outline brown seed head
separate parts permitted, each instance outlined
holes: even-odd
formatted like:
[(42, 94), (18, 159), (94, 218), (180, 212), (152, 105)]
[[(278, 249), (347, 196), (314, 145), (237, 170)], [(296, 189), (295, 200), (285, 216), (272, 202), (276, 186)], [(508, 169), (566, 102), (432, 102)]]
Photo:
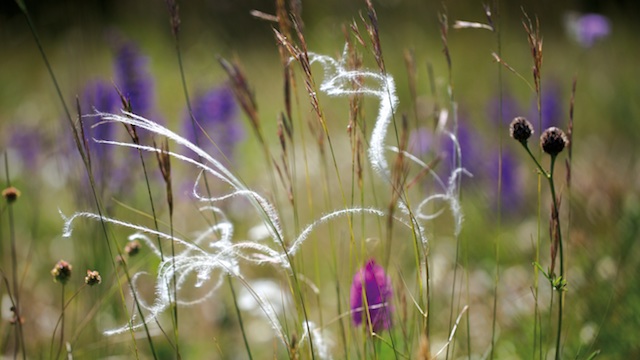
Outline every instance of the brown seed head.
[(8, 203), (12, 203), (16, 201), (17, 199), (21, 194), (21, 192), (16, 188), (12, 186), (7, 188), (2, 191), (2, 195), (6, 200)]
[(515, 117), (511, 123), (509, 128), (510, 136), (521, 143), (525, 144), (529, 138), (534, 132), (533, 126), (526, 118), (522, 117)]
[(123, 256), (119, 255), (118, 254), (115, 258), (115, 262), (119, 265), (125, 264), (125, 260)]
[(54, 282), (59, 282), (64, 285), (69, 279), (71, 275), (72, 271), (72, 265), (65, 261), (60, 259), (56, 264), (52, 270), (51, 269), (51, 274), (53, 277)]
[(134, 256), (138, 254), (141, 248), (141, 245), (139, 241), (135, 240), (130, 242), (126, 245), (124, 249), (126, 253), (130, 256)]
[(563, 150), (568, 144), (568, 140), (564, 132), (560, 129), (556, 127), (550, 127), (543, 132), (540, 139), (540, 144), (544, 152), (552, 156), (555, 156)]
[(96, 285), (101, 283), (102, 280), (100, 275), (98, 271), (95, 271), (87, 270), (87, 275), (85, 278), (85, 283), (90, 286)]
[(10, 310), (12, 313), (13, 314), (9, 322), (11, 325), (15, 325), (17, 323), (24, 324), (24, 317), (18, 315), (18, 310), (15, 306), (11, 306), (10, 309)]

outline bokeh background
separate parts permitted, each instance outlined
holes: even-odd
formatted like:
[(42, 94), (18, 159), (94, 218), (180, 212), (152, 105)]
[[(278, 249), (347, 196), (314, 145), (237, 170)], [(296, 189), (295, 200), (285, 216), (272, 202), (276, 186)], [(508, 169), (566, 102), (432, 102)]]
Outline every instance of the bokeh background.
[[(543, 89), (543, 124), (567, 128), (572, 81), (578, 79), (575, 103), (571, 189), (567, 189), (565, 169), (559, 169), (569, 284), (566, 310), (565, 355), (583, 359), (599, 348), (604, 359), (630, 359), (640, 357), (637, 335), (640, 330), (640, 167), (638, 146), (640, 103), (638, 20), (640, 4), (633, 1), (506, 1), (501, 4), (501, 57), (531, 83), (531, 56), (522, 24), (523, 10), (539, 19), (544, 42)], [(121, 325), (123, 317), (115, 275), (97, 224), (83, 223), (72, 239), (63, 239), (61, 214), (93, 209), (86, 176), (52, 84), (25, 19), (14, 1), (0, 3), (0, 149), (9, 161), (0, 172), (3, 185), (8, 179), (23, 193), (14, 207), (18, 266), (30, 356), (48, 350), (54, 325), (60, 313), (59, 285), (52, 282), (48, 272), (61, 257), (73, 263), (79, 279), (86, 268), (99, 269), (105, 280), (102, 287), (83, 290), (68, 312), (67, 331), (79, 359), (132, 355), (130, 336), (104, 337), (100, 331)], [(463, 179), (462, 196), (466, 220), (462, 234), (465, 286), (458, 297), (471, 305), (468, 331), (475, 346), (470, 349), (461, 340), (457, 355), (485, 356), (490, 339), (496, 239), (500, 239), (501, 282), (497, 358), (530, 358), (532, 333), (533, 239), (540, 218), (543, 237), (542, 256), (547, 256), (548, 190), (542, 189), (542, 215), (537, 215), (537, 177), (523, 150), (508, 138), (507, 122), (517, 114), (536, 119), (535, 95), (525, 81), (504, 69), (502, 75), (504, 125), (498, 122), (500, 86), (498, 68), (490, 53), (496, 51), (496, 37), (486, 30), (450, 29), (448, 41), (452, 60), (452, 83), (460, 113), (463, 163), (475, 176)], [(182, 52), (185, 76), (192, 99), (214, 98), (212, 118), (225, 118), (213, 131), (228, 134), (216, 140), (227, 156), (229, 167), (252, 188), (266, 192), (279, 203), (292, 233), (295, 227), (283, 193), (273, 193), (261, 148), (246, 118), (224, 87), (227, 77), (216, 57), (239, 60), (254, 91), (268, 144), (278, 152), (277, 117), (283, 109), (282, 68), (270, 22), (250, 16), (251, 9), (274, 14), (274, 3), (267, 1), (198, 0), (180, 3)], [(149, 103), (147, 116), (183, 133), (188, 130), (184, 95), (168, 14), (164, 1), (26, 1), (67, 104), (75, 104), (76, 95), (89, 114), (86, 89), (93, 82), (118, 83), (118, 60), (123, 44), (131, 44), (134, 53), (141, 55), (142, 81)], [(431, 113), (434, 103), (445, 102), (448, 76), (437, 16), (446, 10), (449, 20), (485, 21), (481, 2), (382, 0), (373, 2), (378, 14), (383, 54), (389, 73), (395, 77), (400, 99), (398, 113), (410, 114), (412, 150), (428, 159), (440, 150), (421, 144), (433, 140)], [(240, 332), (227, 288), (219, 296), (182, 312), (185, 358), (245, 358)], [(115, 150), (112, 167), (100, 170), (99, 192), (110, 214), (133, 223), (150, 224), (146, 188), (138, 162), (125, 150)], [(304, 29), (310, 51), (339, 57), (345, 42), (341, 27), (366, 13), (364, 1), (302, 1)], [(444, 219), (429, 230), (432, 239), (434, 348), (446, 341), (455, 254), (449, 219)], [(314, 304), (327, 320), (335, 318), (337, 302), (348, 307), (348, 285), (356, 266), (323, 270), (323, 261), (340, 257), (315, 253), (324, 245), (317, 239), (306, 250), (305, 260), (313, 259), (307, 273), (323, 290)], [(197, 171), (175, 165), (176, 230), (189, 235), (207, 220), (197, 215), (198, 203), (189, 193)], [(246, 304), (247, 332), (259, 359), (284, 354), (268, 334), (271, 328)], [(592, 44), (580, 43), (570, 32), (572, 21), (587, 13), (599, 13), (609, 19), (610, 33)], [(348, 106), (345, 100), (323, 97), (323, 103), (338, 149), (350, 151), (346, 131)], [(6, 287), (2, 286), (1, 352), (7, 356), (13, 353), (13, 330)], [(249, 238), (259, 218), (245, 216), (247, 203), (237, 202), (225, 207), (240, 234)], [(394, 247), (392, 279), (411, 278), (410, 245)], [(1, 225), (0, 268), (7, 279), (10, 273), (9, 220), (3, 203)], [(269, 268), (246, 269), (248, 279), (265, 280), (287, 288), (282, 274)], [(417, 102), (412, 101), (404, 52), (414, 53), (417, 72)], [(166, 215), (160, 174), (153, 162), (150, 179), (160, 214)], [(497, 162), (501, 147), (505, 172), (500, 209), (496, 204)], [(152, 271), (159, 261), (143, 249), (140, 260), (131, 260), (134, 269)], [(331, 208), (320, 195), (318, 208), (300, 212), (303, 224)], [(307, 133), (307, 141), (313, 138), (306, 123), (313, 115), (303, 103), (297, 131)], [(377, 103), (368, 100), (365, 112), (374, 121)], [(129, 231), (115, 228), (115, 235), (124, 246)], [(386, 245), (371, 245), (373, 257), (384, 253)], [(160, 344), (161, 357), (172, 357), (171, 347)], [(328, 325), (336, 344), (340, 344), (337, 325)], [(365, 51), (365, 65), (376, 68), (372, 56)], [(335, 278), (345, 294), (336, 300)], [(127, 139), (120, 127), (110, 137)], [(346, 357), (340, 346), (335, 346), (335, 358)], [(313, 167), (322, 161), (312, 156), (307, 161)], [(300, 85), (299, 102), (307, 102)], [(340, 239), (340, 230), (325, 230)], [(427, 64), (432, 65), (434, 77), (428, 75)], [(301, 175), (299, 188), (307, 187)]]

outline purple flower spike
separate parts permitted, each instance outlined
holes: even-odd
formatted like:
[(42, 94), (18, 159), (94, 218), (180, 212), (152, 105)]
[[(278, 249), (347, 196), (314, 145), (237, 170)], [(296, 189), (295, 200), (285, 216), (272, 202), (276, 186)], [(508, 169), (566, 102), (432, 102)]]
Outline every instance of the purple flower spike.
[[(522, 113), (521, 107), (518, 103), (515, 97), (506, 92), (504, 92), (502, 100), (502, 123), (499, 125), (508, 125), (515, 117), (524, 115)], [(487, 114), (490, 120), (497, 124), (500, 118), (500, 99), (499, 95), (495, 95), (488, 103)]]
[(610, 34), (611, 30), (610, 22), (606, 16), (594, 13), (590, 13), (579, 16), (574, 14), (567, 15), (566, 23), (567, 29), (571, 36), (582, 46), (586, 48), (592, 47), (597, 41), (606, 37)]
[(22, 162), (29, 170), (33, 170), (37, 168), (42, 154), (42, 146), (44, 139), (42, 130), (39, 126), (35, 125), (32, 126), (20, 124), (9, 126), (5, 126), (2, 131), (7, 137), (5, 142), (9, 148), (15, 149), (19, 155)]
[[(460, 149), (461, 161), (461, 166), (472, 174), (479, 174), (484, 164), (482, 149), (483, 147), (476, 131), (468, 126), (466, 120), (460, 118), (458, 122), (458, 128), (457, 139)], [(436, 170), (443, 179), (448, 179), (457, 167), (456, 161), (460, 161), (457, 157), (455, 144), (451, 138), (447, 135), (441, 133), (440, 142), (440, 152), (439, 154), (442, 158), (441, 164), (437, 166), (443, 170)]]
[[(101, 112), (105, 112), (109, 113), (114, 112), (119, 108), (119, 101), (117, 93), (113, 86), (102, 80), (93, 80), (85, 86), (81, 103), (83, 112), (88, 113), (94, 113), (94, 110)], [(100, 160), (108, 160), (104, 158), (111, 156), (106, 151), (109, 146), (98, 146), (92, 138), (100, 140), (110, 140), (114, 134), (114, 130), (115, 124), (110, 123), (92, 127), (92, 125), (102, 120), (101, 118), (88, 118), (96, 120), (88, 122), (85, 130), (88, 135), (88, 145), (92, 152), (96, 154)]]
[[(502, 213), (507, 216), (515, 214), (522, 204), (524, 197), (521, 180), (518, 170), (518, 163), (511, 153), (507, 151), (503, 151), (501, 155), (502, 161), (502, 171), (501, 194)], [(499, 175), (499, 164), (497, 156), (493, 160), (490, 166), (491, 175), (490, 177), (491, 181), (490, 183), (493, 187), (498, 183)], [(492, 199), (497, 199), (493, 195)], [(497, 202), (493, 204), (497, 206)]]
[(130, 41), (121, 43), (116, 49), (115, 72), (115, 80), (116, 84), (122, 93), (130, 102), (133, 113), (145, 117), (150, 117), (152, 111), (154, 95), (153, 88), (153, 80), (148, 71), (148, 59), (143, 56), (135, 43)]
[(539, 117), (537, 107), (537, 101), (535, 95), (531, 101), (531, 106), (528, 119), (529, 118), (534, 126), (534, 128), (537, 133), (541, 133), (543, 130), (552, 126), (562, 126), (564, 114), (563, 111), (563, 100), (561, 94), (560, 87), (552, 81), (548, 81), (548, 86), (543, 85), (541, 102), (542, 120), (540, 128), (539, 127)]
[[(351, 286), (350, 297), (351, 312), (354, 325), (358, 326), (364, 322), (368, 328), (370, 319), (373, 332), (377, 332), (391, 328), (392, 323), (391, 320), (393, 309), (391, 304), (392, 292), (391, 279), (385, 273), (383, 268), (371, 259), (355, 275)], [(368, 315), (362, 315), (366, 310)]]
[(243, 129), (237, 118), (238, 108), (231, 90), (225, 86), (213, 88), (195, 99), (193, 105), (193, 115), (202, 129), (200, 129), (196, 123), (195, 127), (188, 113), (185, 116), (183, 126), (185, 137), (190, 141), (196, 143), (215, 157), (219, 157), (220, 151), (226, 158), (231, 158), (235, 146), (243, 137)]
[(419, 157), (422, 157), (428, 154), (432, 146), (434, 141), (434, 137), (428, 129), (424, 127), (419, 127), (421, 128), (416, 129), (410, 134), (409, 141), (409, 152)]

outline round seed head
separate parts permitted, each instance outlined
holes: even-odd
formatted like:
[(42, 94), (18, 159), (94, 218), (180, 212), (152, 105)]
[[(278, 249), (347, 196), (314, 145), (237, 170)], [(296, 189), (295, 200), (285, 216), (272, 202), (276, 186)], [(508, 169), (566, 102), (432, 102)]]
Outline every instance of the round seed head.
[(564, 132), (560, 129), (556, 127), (550, 127), (543, 132), (540, 139), (540, 144), (544, 152), (552, 156), (555, 156), (563, 150), (568, 144), (568, 140)]
[(95, 271), (87, 270), (87, 275), (85, 278), (85, 283), (90, 286), (96, 285), (101, 283), (102, 280), (100, 275), (98, 271)]
[(524, 144), (534, 132), (533, 126), (531, 124), (526, 118), (522, 117), (517, 117), (513, 119), (510, 125), (510, 136), (516, 140)]
[(56, 264), (52, 270), (51, 269), (51, 274), (53, 278), (54, 282), (58, 282), (64, 285), (69, 279), (71, 275), (72, 269), (72, 265), (67, 262), (63, 260), (59, 260)]
[(16, 201), (17, 199), (21, 194), (21, 192), (16, 188), (12, 186), (7, 188), (2, 191), (2, 195), (6, 200), (8, 203), (12, 203)]
[(134, 256), (138, 254), (140, 252), (141, 246), (140, 242), (136, 240), (134, 240), (126, 244), (124, 249), (126, 253), (130, 256)]

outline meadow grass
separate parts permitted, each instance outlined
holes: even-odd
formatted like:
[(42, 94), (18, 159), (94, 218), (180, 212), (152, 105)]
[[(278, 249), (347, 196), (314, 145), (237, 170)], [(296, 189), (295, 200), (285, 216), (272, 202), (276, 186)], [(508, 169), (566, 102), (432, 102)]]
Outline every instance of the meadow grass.
[[(587, 178), (606, 171), (590, 165), (589, 156), (607, 157), (581, 145), (593, 137), (574, 134), (574, 114), (595, 105), (579, 100), (583, 75), (588, 89), (593, 72), (580, 73), (549, 81), (565, 84), (561, 115), (549, 115), (547, 60), (558, 44), (543, 42), (544, 22), (524, 11), (514, 15), (522, 23), (514, 36), (498, 0), (477, 9), (474, 21), (460, 20), (444, 6), (432, 18), (435, 28), (426, 61), (420, 49), (403, 49), (384, 20), (384, 9), (368, 0), (339, 27), (308, 26), (300, 2), (277, 0), (272, 12), (257, 10), (250, 13), (274, 39), (264, 63), (239, 56), (209, 55), (210, 63), (219, 63), (217, 82), (230, 91), (248, 134), (243, 143), (227, 127), (222, 99), (200, 106), (206, 97), (191, 96), (195, 85), (205, 83), (192, 71), (182, 27), (190, 21), (176, 1), (168, 0), (164, 15), (175, 61), (154, 76), (172, 83), (171, 101), (185, 108), (183, 123), (141, 105), (153, 102), (142, 97), (151, 85), (136, 47), (118, 35), (111, 35), (111, 46), (128, 51), (115, 62), (129, 75), (111, 80), (120, 103), (116, 108), (99, 108), (60, 84), (57, 77), (61, 62), (54, 63), (25, 2), (17, 1), (57, 96), (65, 128), (51, 141), (55, 157), (65, 168), (64, 187), (39, 193), (28, 175), (57, 176), (44, 170), (48, 157), (29, 170), (19, 144), (5, 143), (1, 244), (3, 263), (3, 313), (9, 313), (1, 327), (3, 355), (16, 357), (255, 358), (325, 359), (578, 358), (633, 356), (638, 350), (627, 330), (638, 328), (634, 302), (640, 291), (633, 283), (639, 214), (636, 197), (627, 198), (614, 177), (594, 186)], [(472, 96), (478, 90), (495, 94), (493, 115), (483, 116), (491, 96)], [(533, 111), (508, 101), (522, 94), (533, 100)], [(462, 37), (469, 53), (483, 60), (467, 62), (461, 54)], [(619, 239), (609, 248), (595, 243), (613, 234)], [(37, 214), (46, 214), (47, 230), (37, 230)], [(590, 128), (576, 115), (577, 134)], [(105, 137), (99, 131), (109, 126), (118, 131)], [(326, 44), (312, 30), (328, 32)], [(212, 106), (213, 119), (198, 110)], [(12, 166), (21, 171), (14, 181)], [(88, 268), (84, 284), (78, 278)]]

